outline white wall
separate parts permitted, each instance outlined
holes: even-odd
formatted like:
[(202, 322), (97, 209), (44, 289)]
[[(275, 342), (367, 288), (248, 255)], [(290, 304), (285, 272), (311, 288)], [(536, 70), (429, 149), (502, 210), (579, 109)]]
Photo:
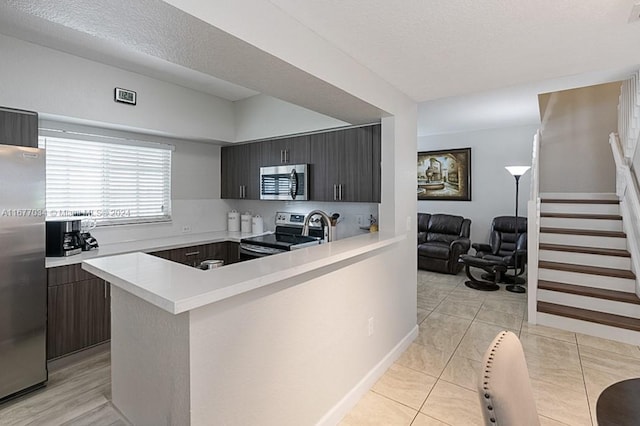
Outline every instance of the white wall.
[[(0, 51), (2, 59), (0, 70), (0, 105), (36, 111), (40, 113), (100, 125), (186, 139), (233, 141), (235, 134), (233, 103), (213, 96), (85, 59), (2, 35), (0, 35)], [(123, 87), (137, 92), (137, 105), (133, 106), (114, 102), (114, 87)]]
[[(389, 309), (399, 298), (398, 271), (406, 267), (403, 260), (382, 255), (371, 255), (346, 267), (335, 265), (301, 277), (295, 277), (272, 286), (209, 305), (190, 312), (191, 412), (191, 425), (271, 425), (284, 426), (315, 425), (326, 413), (326, 408), (342, 398), (353, 389), (353, 377), (365, 378), (370, 372), (371, 365), (376, 365), (386, 355), (387, 347), (398, 343), (394, 335), (403, 332), (395, 310)], [(368, 336), (368, 318), (374, 318), (374, 335)]]
[[(418, 201), (418, 212), (435, 213), (447, 213), (466, 217), (472, 219), (471, 238), (472, 242), (487, 242), (489, 236), (491, 221), (495, 216), (515, 215), (515, 180), (504, 167), (511, 165), (531, 165), (531, 160), (533, 137), (537, 129), (536, 124), (523, 126), (426, 136), (418, 138), (418, 151), (428, 151), (471, 147), (471, 172), (472, 176), (471, 191), (471, 201)], [(529, 171), (520, 179), (519, 216), (526, 216), (530, 188)]]
[[(309, 413), (333, 413), (337, 416), (327, 420), (327, 424), (337, 422), (340, 414), (345, 414), (366, 390), (360, 384), (364, 372), (371, 371), (416, 326), (416, 299), (417, 263), (415, 243), (416, 227), (415, 165), (416, 150), (417, 104), (369, 70), (267, 1), (213, 3), (184, 0), (170, 0), (169, 3), (213, 25), (370, 104), (389, 114), (382, 119), (382, 202), (379, 209), (381, 231), (393, 234), (408, 233), (409, 237), (393, 249), (378, 256), (375, 262), (351, 265), (327, 275), (320, 276), (312, 283), (321, 289), (325, 286), (330, 289), (334, 283), (354, 281), (355, 292), (350, 301), (359, 308), (352, 316), (335, 327), (329, 327), (318, 342), (326, 352), (335, 354), (334, 358), (319, 358), (312, 366), (316, 377), (323, 377), (323, 382), (306, 381), (303, 377), (293, 383), (297, 386), (274, 387), (272, 379), (251, 384), (269, 389), (268, 404), (289, 406), (292, 401), (297, 401), (301, 392), (310, 395), (322, 394), (324, 398), (308, 398), (305, 407)], [(357, 324), (366, 324), (369, 319), (365, 311), (378, 310), (385, 320), (380, 330), (369, 339), (350, 339), (348, 350), (344, 350), (345, 341), (339, 338), (343, 328), (356, 329), (362, 334), (366, 331)], [(289, 345), (283, 353), (293, 365), (306, 364), (310, 341), (306, 340), (298, 347)], [(229, 401), (228, 410), (246, 409), (241, 400)], [(324, 319), (314, 317), (312, 325), (320, 325)], [(350, 388), (354, 392), (345, 400), (340, 400)], [(287, 85), (275, 84), (273, 90), (283, 89)], [(215, 385), (224, 389), (223, 378)], [(356, 366), (359, 368), (336, 368), (336, 366)], [(246, 7), (251, 7), (253, 13), (247, 14)], [(275, 93), (268, 93), (276, 97), (286, 98)], [(393, 292), (380, 291), (382, 287)]]
[(541, 130), (540, 169), (540, 192), (575, 192), (580, 193), (615, 192), (615, 166), (609, 142), (609, 133), (617, 131), (617, 108), (621, 82), (611, 83), (552, 93), (546, 97), (546, 108)]
[(236, 130), (235, 141), (246, 141), (312, 131), (349, 125), (350, 124), (287, 102), (265, 95), (261, 94), (249, 98), (234, 102)]

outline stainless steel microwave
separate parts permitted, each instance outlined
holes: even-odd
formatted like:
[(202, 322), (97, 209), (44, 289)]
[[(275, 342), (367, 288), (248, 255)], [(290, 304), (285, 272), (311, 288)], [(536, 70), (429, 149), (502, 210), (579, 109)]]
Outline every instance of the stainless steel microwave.
[(263, 167), (260, 168), (260, 199), (269, 200), (308, 200), (308, 172), (309, 168), (308, 164), (298, 164), (296, 165), (286, 165)]

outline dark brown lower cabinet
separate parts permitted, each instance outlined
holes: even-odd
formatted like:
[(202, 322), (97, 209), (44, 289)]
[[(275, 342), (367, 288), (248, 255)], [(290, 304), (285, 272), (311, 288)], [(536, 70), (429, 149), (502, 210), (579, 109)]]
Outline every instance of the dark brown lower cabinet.
[(239, 243), (230, 241), (225, 242), (226, 249), (226, 253), (225, 264), (231, 264), (236, 263), (240, 261)]
[[(48, 361), (107, 341), (110, 337), (110, 284), (83, 270), (79, 264), (51, 268), (47, 269), (48, 291), (47, 356)], [(189, 265), (198, 265), (202, 260), (213, 259), (222, 259), (227, 264), (239, 262), (239, 244), (228, 241), (160, 251), (151, 254), (170, 260)]]
[(155, 256), (172, 261), (190, 266), (198, 266), (203, 260), (213, 260), (218, 259), (223, 260), (225, 265), (235, 263), (239, 261), (239, 244), (234, 242), (227, 241), (225, 242), (219, 242), (159, 251), (150, 253)]
[(93, 278), (56, 285), (49, 285), (48, 290), (47, 359), (53, 359), (110, 340), (110, 288), (107, 282), (98, 278)]

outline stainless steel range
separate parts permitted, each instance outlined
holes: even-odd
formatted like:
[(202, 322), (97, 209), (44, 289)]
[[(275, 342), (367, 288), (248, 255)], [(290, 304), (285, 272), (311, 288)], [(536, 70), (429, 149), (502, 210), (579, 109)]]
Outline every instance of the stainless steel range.
[(268, 234), (240, 239), (240, 256), (241, 260), (247, 260), (271, 255), (302, 248), (319, 244), (326, 239), (327, 231), (320, 221), (311, 221), (310, 225), (309, 236), (305, 236), (301, 235), (305, 218), (305, 214), (285, 212), (277, 212), (275, 222), (275, 233)]

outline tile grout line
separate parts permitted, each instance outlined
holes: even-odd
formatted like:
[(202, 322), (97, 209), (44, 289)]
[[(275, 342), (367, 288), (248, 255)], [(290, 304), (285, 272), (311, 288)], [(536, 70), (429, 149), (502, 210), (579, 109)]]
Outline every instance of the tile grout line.
[(580, 347), (578, 343), (577, 334), (575, 334), (576, 344), (578, 353), (578, 357), (580, 365), (580, 369), (582, 377), (582, 381), (585, 393), (585, 396), (587, 401), (587, 405), (589, 409), (589, 416), (592, 425), (597, 426), (597, 421), (593, 418), (592, 413), (592, 409), (588, 391), (585, 378), (581, 352)]
[[(445, 381), (443, 382), (449, 383), (448, 381), (441, 379), (443, 373), (451, 361), (462, 341), (471, 327), (474, 321), (477, 316), (477, 311), (476, 313), (466, 329), (465, 332), (447, 360), (443, 369), (440, 373), (438, 377), (436, 382), (427, 395), (420, 408), (418, 412), (423, 413), (421, 411), (429, 397), (440, 380)], [(461, 283), (460, 283), (454, 287), (450, 293), (454, 291)], [(442, 420), (432, 417), (439, 421)], [(479, 307), (478, 313), (480, 309)], [(422, 413), (426, 415), (428, 414)]]

